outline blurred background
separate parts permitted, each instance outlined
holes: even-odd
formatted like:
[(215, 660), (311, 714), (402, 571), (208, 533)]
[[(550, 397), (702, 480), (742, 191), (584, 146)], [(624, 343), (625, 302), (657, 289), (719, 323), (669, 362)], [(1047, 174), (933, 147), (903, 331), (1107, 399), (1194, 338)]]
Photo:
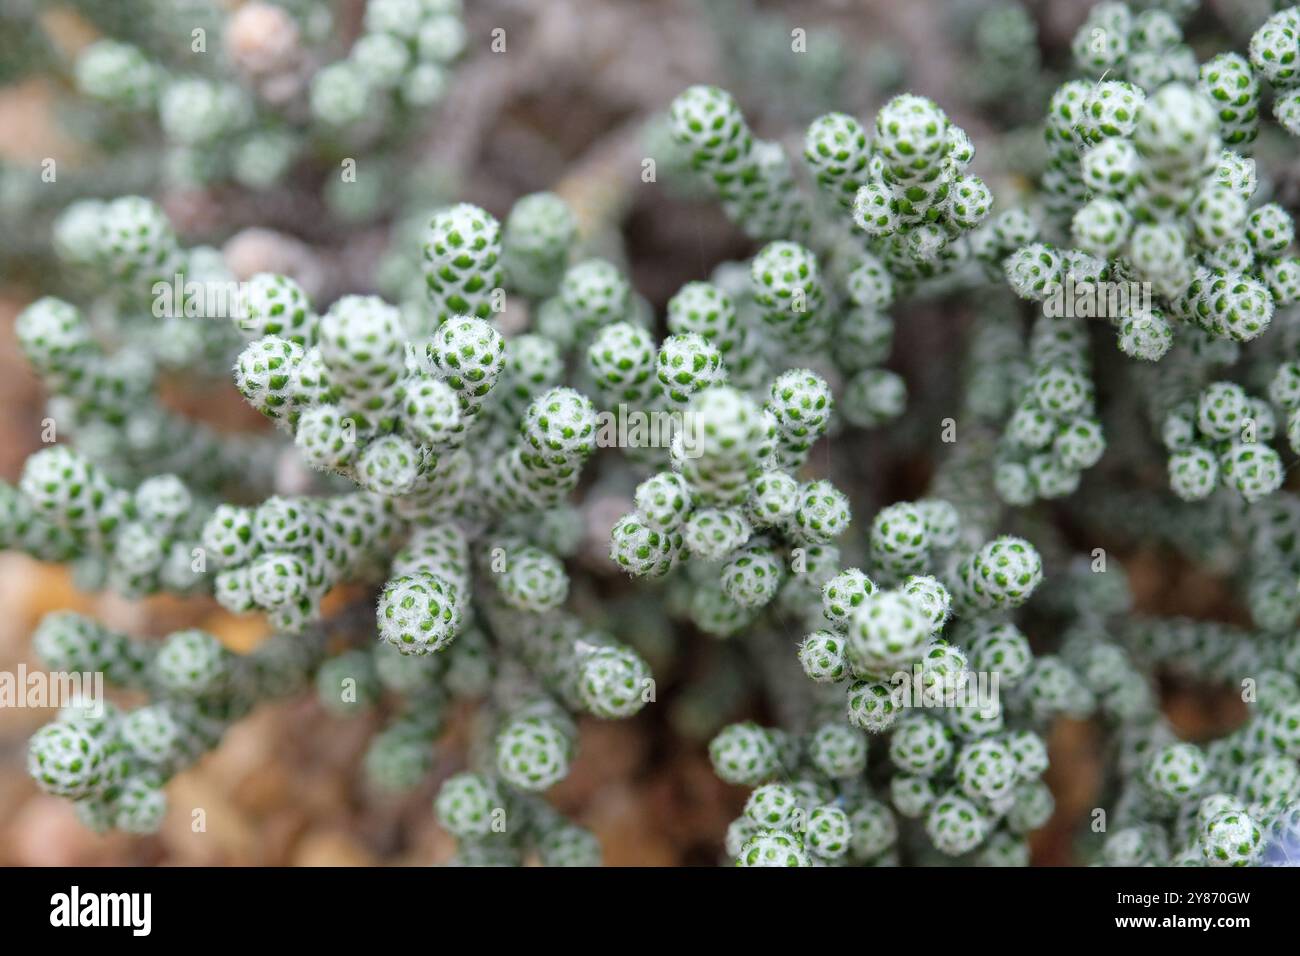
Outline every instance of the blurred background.
[[(659, 310), (681, 284), (755, 248), (674, 166), (660, 120), (670, 99), (691, 83), (716, 83), (733, 91), (758, 135), (779, 140), (797, 157), (808, 121), (833, 108), (868, 120), (893, 93), (909, 90), (932, 97), (970, 134), (980, 150), (973, 167), (1002, 198), (1024, 189), (1041, 153), (1037, 119), (1068, 60), (1068, 40), (1091, 4), (1075, 0), (1023, 3), (1037, 27), (1037, 85), (998, 59), (1017, 47), (994, 3), (975, 0), (466, 0), (467, 42), (446, 93), (397, 144), (371, 144), (350, 196), (330, 190), (339, 149), (303, 162), (283, 185), (267, 189), (236, 180), (198, 185), (175, 173), (163, 144), (144, 133), (125, 148), (104, 143), (101, 108), (77, 96), (69, 65), (84, 45), (119, 28), (185, 49), (192, 24), (241, 5), (234, 1), (158, 0), (156, 22), (113, 22), (118, 3), (6, 1), (0, 46), (0, 477), (12, 483), (40, 439), (45, 398), (12, 339), (13, 317), (34, 298), (76, 284), (52, 266), (50, 235), (54, 215), (75, 197), (142, 192), (162, 202), (184, 245), (210, 244), (239, 278), (269, 269), (293, 274), (321, 309), (344, 292), (384, 291), (383, 267), (408, 215), (430, 204), (465, 199), (502, 218), (518, 196), (552, 188), (578, 211), (586, 246), (625, 263), (638, 291)], [(439, 744), (434, 773), (416, 792), (398, 797), (371, 792), (358, 768), (380, 716), (333, 717), (308, 696), (260, 709), (230, 731), (221, 747), (169, 784), (172, 811), (157, 836), (95, 835), (78, 823), (69, 802), (38, 794), (24, 772), (26, 738), (51, 715), (38, 709), (0, 708), (0, 864), (411, 865), (442, 862), (455, 845), (435, 824), (430, 803), (440, 780), (463, 767), (470, 711), (458, 712)], [(637, 613), (636, 596), (605, 590), (577, 596), (641, 634), (637, 642), (655, 667), (663, 704), (621, 722), (585, 721), (574, 772), (547, 797), (601, 838), (607, 863), (619, 865), (713, 864), (745, 794), (714, 777), (703, 745), (720, 723), (755, 711), (757, 705), (727, 683), (727, 647), (664, 630), (655, 615)], [(137, 601), (77, 591), (66, 568), (3, 552), (0, 562), (0, 670), (35, 665), (28, 638), (43, 612), (70, 607), (146, 639), (189, 625), (207, 628), (235, 650), (251, 649), (267, 632), (260, 619), (227, 614), (211, 600), (158, 597)], [(1072, 863), (1072, 833), (1096, 803), (1101, 755), (1094, 727), (1062, 719), (1051, 739), (1056, 818), (1032, 839), (1035, 864)], [(1112, 546), (1129, 572), (1139, 611), (1239, 619), (1222, 583), (1160, 549), (1116, 540)], [(907, 417), (953, 406), (952, 366), (936, 361), (967, 317), (967, 303), (938, 300), (902, 315), (892, 362), (917, 400)], [(903, 424), (886, 435), (826, 450), (827, 460), (878, 501), (909, 497), (925, 487), (934, 465), (925, 444)], [(164, 386), (164, 402), (227, 433), (268, 429), (224, 380), (194, 381), (178, 375)], [(1244, 719), (1236, 697), (1170, 681), (1161, 689), (1174, 727), (1191, 740), (1214, 735)], [(329, 15), (341, 51), (360, 30), (365, 0), (304, 3)], [(1230, 43), (1234, 13), (1250, 4), (1207, 4)], [(189, 807), (207, 810), (207, 833), (191, 833)], [(60, 174), (54, 183), (41, 181), (42, 162), (54, 158)], [(656, 182), (642, 181), (645, 157), (658, 160)], [(343, 611), (365, 595), (337, 594), (330, 601)], [(806, 31), (806, 52), (791, 51), (794, 30)], [(495, 30), (504, 30), (505, 50), (491, 49)]]

